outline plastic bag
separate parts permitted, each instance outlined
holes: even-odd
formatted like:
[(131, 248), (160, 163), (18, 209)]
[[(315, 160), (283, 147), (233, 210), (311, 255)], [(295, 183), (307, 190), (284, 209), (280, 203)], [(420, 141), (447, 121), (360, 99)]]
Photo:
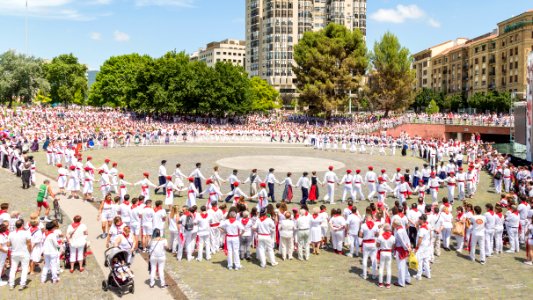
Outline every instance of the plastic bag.
[(415, 253), (414, 252), (410, 252), (408, 259), (408, 264), (410, 269), (418, 271), (418, 260)]

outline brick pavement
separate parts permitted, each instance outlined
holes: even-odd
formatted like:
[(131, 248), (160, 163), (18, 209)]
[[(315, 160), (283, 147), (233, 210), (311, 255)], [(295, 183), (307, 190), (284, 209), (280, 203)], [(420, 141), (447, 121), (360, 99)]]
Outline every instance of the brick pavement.
[[(444, 252), (434, 265), (432, 272), (433, 279), (417, 282), (405, 289), (394, 288), (389, 290), (378, 289), (373, 282), (362, 280), (359, 276), (361, 266), (360, 259), (325, 253), (319, 256), (312, 256), (309, 262), (290, 261), (281, 263), (275, 268), (260, 269), (255, 261), (243, 263), (244, 269), (240, 271), (226, 271), (225, 266), (225, 257), (221, 254), (216, 255), (210, 262), (178, 262), (169, 256), (167, 262), (167, 270), (187, 296), (192, 299), (245, 299), (283, 298), (294, 299), (299, 298), (314, 299), (335, 297), (342, 299), (353, 298), (353, 295), (381, 299), (411, 299), (421, 295), (437, 299), (450, 299), (481, 298), (485, 299), (518, 298), (533, 292), (533, 280), (530, 279), (531, 267), (521, 264), (521, 259), (525, 255), (523, 251), (515, 255), (506, 254), (489, 259), (487, 264), (483, 266), (477, 263), (473, 263), (454, 252)], [(345, 153), (323, 152), (301, 147), (272, 148), (269, 144), (256, 147), (205, 147), (188, 145), (172, 147), (151, 147), (95, 151), (91, 152), (97, 167), (106, 156), (119, 162), (119, 171), (125, 173), (127, 181), (134, 182), (140, 179), (142, 171), (147, 170), (154, 174), (151, 179), (156, 182), (157, 168), (161, 159), (168, 159), (168, 172), (172, 172), (175, 162), (182, 163), (182, 171), (186, 174), (192, 170), (195, 162), (202, 161), (204, 175), (210, 175), (212, 166), (219, 158), (243, 155), (298, 155), (333, 159), (343, 162), (351, 169), (360, 168), (365, 171), (367, 165), (372, 164), (378, 169), (384, 167), (391, 173), (397, 166), (402, 168), (420, 166), (422, 161), (415, 158), (383, 157)], [(482, 205), (486, 202), (496, 202), (498, 198), (496, 194), (489, 192), (489, 177), (483, 174), (480, 191), (473, 203)], [(37, 154), (38, 168), (48, 174), (55, 175), (54, 168), (43, 166), (44, 156)], [(220, 172), (223, 177), (229, 174), (231, 168), (221, 168)], [(139, 188), (130, 188), (130, 194), (139, 193)], [(242, 171), (239, 177), (243, 180), (248, 173)], [(176, 204), (183, 204), (184, 198), (177, 198)], [(358, 209), (363, 209), (366, 204), (358, 204)], [(445, 196), (445, 189), (441, 189), (440, 196)], [(336, 189), (336, 196), (340, 197), (340, 189)], [(395, 262), (393, 262), (393, 274), (396, 274)], [(279, 180), (284, 178), (283, 174), (277, 174)], [(296, 199), (300, 196), (299, 191), (295, 191)], [(281, 187), (276, 191), (281, 197)], [(159, 194), (153, 199), (163, 199)], [(337, 170), (337, 174), (341, 174), (344, 170)], [(300, 175), (294, 174), (293, 181)], [(223, 191), (227, 191), (228, 187), (223, 187)], [(341, 207), (338, 203), (335, 207)]]

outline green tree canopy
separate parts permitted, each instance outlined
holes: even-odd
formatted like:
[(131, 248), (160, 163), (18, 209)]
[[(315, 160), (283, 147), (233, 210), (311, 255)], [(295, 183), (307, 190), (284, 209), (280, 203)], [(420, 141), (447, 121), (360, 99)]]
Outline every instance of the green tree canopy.
[(136, 88), (138, 74), (148, 63), (152, 61), (151, 57), (147, 55), (140, 55), (135, 53), (126, 55), (114, 56), (105, 61), (97, 75), (95, 83), (91, 87), (89, 98), (89, 104), (96, 106), (125, 107), (130, 109), (130, 100), (135, 97), (134, 92)]
[(408, 49), (401, 46), (396, 36), (391, 33), (387, 32), (380, 41), (376, 42), (374, 46), (374, 50), (371, 56), (371, 61), (375, 70), (371, 76), (371, 96), (377, 107), (386, 111), (384, 117), (388, 116), (389, 111), (405, 109), (413, 102), (414, 98), (413, 86), (415, 78), (415, 74), (411, 67), (412, 59)]
[(87, 94), (88, 86), (86, 74), (87, 70), (86, 66), (78, 62), (78, 58), (71, 54), (63, 54), (53, 58), (51, 62), (45, 65), (46, 78), (50, 83), (51, 88), (50, 91), (51, 98), (53, 103), (63, 103), (64, 105), (73, 104), (84, 104)]
[(368, 65), (367, 48), (362, 33), (358, 30), (351, 31), (342, 25), (331, 23), (325, 28), (317, 32), (306, 32), (303, 37), (294, 48), (294, 58), (297, 65), (292, 68), (297, 78), (297, 87), (300, 92), (299, 104), (309, 106), (311, 113), (325, 112), (330, 113), (335, 110), (344, 108), (347, 103), (349, 93), (358, 89), (362, 82), (362, 78)]
[(18, 54), (11, 50), (0, 55), (0, 103), (7, 103), (11, 106), (12, 102), (16, 100), (26, 103), (30, 103), (35, 97), (40, 90), (43, 94), (49, 91), (50, 85), (46, 79), (43, 69), (43, 60), (32, 56), (27, 56), (22, 54)]
[(250, 83), (249, 97), (252, 103), (252, 110), (255, 111), (266, 112), (273, 109), (279, 108), (280, 106), (279, 102), (280, 98), (279, 92), (267, 83), (267, 81), (256, 76), (251, 78)]
[(425, 110), (426, 113), (431, 115), (432, 114), (440, 113), (439, 112), (440, 110), (438, 105), (436, 101), (432, 99), (429, 103)]

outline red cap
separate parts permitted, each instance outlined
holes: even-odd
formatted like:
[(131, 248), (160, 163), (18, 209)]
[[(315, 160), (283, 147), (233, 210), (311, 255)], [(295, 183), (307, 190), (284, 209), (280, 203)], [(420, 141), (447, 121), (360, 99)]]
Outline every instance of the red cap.
[(420, 183), (424, 184), (424, 180), (422, 179), (420, 179), (419, 182)]
[(207, 179), (206, 182), (206, 184), (212, 184), (212, 182), (213, 184), (212, 179)]
[(463, 168), (461, 167), (458, 168), (459, 171), (463, 171)]
[(358, 174), (362, 171), (359, 169), (357, 169), (356, 172)]
[(328, 168), (331, 172), (333, 170), (333, 166), (329, 166)]
[(143, 176), (148, 177), (149, 177), (149, 172), (143, 172)]
[(351, 172), (353, 171), (348, 169), (346, 172), (349, 174), (353, 173)]
[(167, 176), (166, 177), (167, 180), (171, 180), (172, 178), (173, 177), (169, 175)]
[(373, 170), (373, 166), (369, 166), (368, 168), (369, 170)]
[(450, 175), (454, 175), (456, 173), (452, 171), (451, 170)]
[(387, 171), (385, 169), (381, 169), (381, 173), (385, 173)]
[(401, 170), (401, 168), (396, 168), (397, 172), (400, 172)]
[(194, 178), (193, 177), (189, 177), (188, 180), (189, 182), (193, 182), (194, 180)]
[(92, 160), (92, 156), (87, 156), (87, 161), (90, 160)]
[(384, 206), (383, 202), (378, 202), (377, 205), (378, 208), (380, 208)]
[(117, 162), (113, 162), (112, 165), (114, 167), (115, 167), (119, 164)]
[(234, 182), (233, 186), (234, 184), (234, 187), (238, 187), (239, 186), (239, 182)]
[(89, 167), (85, 167), (84, 169), (85, 171), (89, 171), (92, 169)]
[(59, 162), (56, 166), (56, 167), (61, 168), (62, 166), (61, 162), (60, 164)]
[(437, 174), (435, 172), (431, 172), (430, 176), (435, 176)]
[(401, 182), (405, 182), (405, 177), (400, 177)]
[(109, 163), (110, 161), (109, 157), (108, 159), (107, 157), (104, 161), (106, 162), (104, 163)]
[(266, 187), (266, 183), (265, 182), (261, 182), (260, 185), (260, 187)]
[(104, 170), (99, 170), (98, 174), (99, 173), (100, 174), (104, 173)]
[(379, 176), (381, 177), (378, 177), (378, 181), (379, 181), (383, 182), (384, 181), (383, 177)]
[(124, 174), (123, 173), (119, 173), (118, 176), (120, 179), (124, 179)]
[(68, 168), (71, 170), (75, 170), (75, 167), (76, 166), (72, 165)]

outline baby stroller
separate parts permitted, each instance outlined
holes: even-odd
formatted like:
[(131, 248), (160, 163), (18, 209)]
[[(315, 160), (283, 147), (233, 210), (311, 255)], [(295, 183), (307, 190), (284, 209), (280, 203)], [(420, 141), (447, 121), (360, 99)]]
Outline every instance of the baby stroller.
[(113, 262), (114, 258), (118, 258), (119, 261), (127, 261), (128, 256), (128, 252), (115, 247), (106, 250), (104, 254), (105, 258), (105, 267), (108, 267), (110, 271), (107, 280), (102, 280), (102, 287), (103, 291), (106, 291), (112, 289), (116, 291), (119, 297), (128, 292), (132, 294), (134, 293), (134, 282), (133, 278), (127, 278), (123, 281), (119, 276), (114, 270)]

